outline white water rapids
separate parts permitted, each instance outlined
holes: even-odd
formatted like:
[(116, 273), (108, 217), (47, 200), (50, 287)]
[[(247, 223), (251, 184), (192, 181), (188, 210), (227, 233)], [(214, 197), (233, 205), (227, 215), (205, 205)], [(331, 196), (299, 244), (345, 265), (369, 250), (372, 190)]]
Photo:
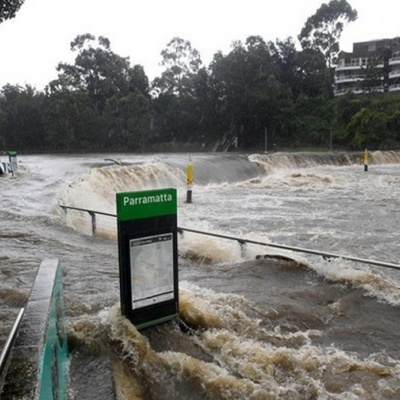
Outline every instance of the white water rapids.
[[(64, 212), (58, 204), (115, 214), (115, 193), (166, 187), (178, 188), (178, 225), (192, 229), (400, 264), (398, 236), (400, 199), (400, 155), (394, 152), (373, 152), (368, 172), (364, 172), (361, 154), (192, 154), (195, 180), (192, 204), (186, 204), (185, 170), (189, 154), (130, 155), (20, 155), (17, 177), (0, 179), (1, 199), (0, 218), (0, 345), (4, 342), (16, 314), (26, 300), (38, 266), (43, 258), (58, 258), (63, 269), (71, 359), (70, 399), (80, 399), (85, 389), (98, 398), (111, 398), (100, 382), (81, 384), (89, 364), (103, 358), (110, 360), (116, 399), (269, 399), (298, 400), (398, 399), (400, 395), (400, 330), (400, 271), (337, 259), (326, 260), (321, 257), (248, 244), (244, 256), (237, 242), (188, 233), (179, 239), (180, 313), (188, 331), (173, 323), (139, 332), (120, 315), (116, 226), (115, 217), (98, 217), (98, 237), (91, 237), (91, 217), (85, 212)], [(107, 375), (107, 370), (98, 367), (98, 375)], [(104, 159), (122, 160), (117, 165)]]

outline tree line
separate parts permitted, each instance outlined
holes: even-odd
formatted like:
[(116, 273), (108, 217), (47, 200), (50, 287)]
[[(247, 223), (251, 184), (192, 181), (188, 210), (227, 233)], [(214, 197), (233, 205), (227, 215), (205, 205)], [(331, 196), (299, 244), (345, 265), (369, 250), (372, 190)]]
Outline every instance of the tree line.
[(216, 53), (208, 66), (204, 66), (199, 53), (189, 41), (175, 36), (161, 53), (164, 71), (150, 83), (142, 65), (131, 66), (129, 58), (113, 53), (109, 39), (86, 34), (77, 36), (71, 43), (71, 50), (77, 55), (73, 64), (58, 63), (58, 78), (50, 82), (41, 92), (29, 85), (5, 85), (0, 91), (0, 149), (15, 149), (21, 151), (66, 152), (87, 151), (124, 151), (141, 152), (148, 151), (241, 150), (330, 149), (392, 149), (400, 147), (400, 98), (392, 95), (357, 96), (349, 94), (337, 98), (333, 96), (334, 79), (333, 74), (337, 60), (340, 36), (346, 22), (355, 21), (358, 13), (344, 0), (333, 0), (323, 5), (306, 22), (298, 37), (302, 49), (297, 49), (293, 38), (266, 42), (261, 36), (250, 36), (244, 41), (234, 42), (229, 54)]

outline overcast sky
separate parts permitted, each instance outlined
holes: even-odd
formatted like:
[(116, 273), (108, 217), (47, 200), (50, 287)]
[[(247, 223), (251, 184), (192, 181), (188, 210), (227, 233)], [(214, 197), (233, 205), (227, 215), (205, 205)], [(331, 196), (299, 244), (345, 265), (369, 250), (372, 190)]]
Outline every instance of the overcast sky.
[[(21, 85), (30, 84), (40, 90), (53, 79), (57, 77), (56, 67), (59, 61), (73, 63), (76, 54), (70, 51), (70, 42), (78, 35), (86, 33), (110, 38), (112, 51), (121, 56), (130, 58), (131, 65), (141, 64), (150, 80), (160, 75), (161, 52), (173, 37), (178, 36), (188, 41), (199, 51), (204, 64), (208, 65), (218, 50), (226, 54), (230, 51), (232, 42), (238, 40), (245, 41), (249, 35), (261, 35), (265, 41), (283, 40), (290, 36), (296, 40), (306, 20), (326, 1), (315, 0), (140, 0), (26, 0), (15, 18), (0, 24), (0, 88), (8, 83)], [(347, 0), (358, 12), (358, 20), (345, 27), (340, 44), (342, 50), (351, 51), (353, 42), (400, 36), (400, 0)]]

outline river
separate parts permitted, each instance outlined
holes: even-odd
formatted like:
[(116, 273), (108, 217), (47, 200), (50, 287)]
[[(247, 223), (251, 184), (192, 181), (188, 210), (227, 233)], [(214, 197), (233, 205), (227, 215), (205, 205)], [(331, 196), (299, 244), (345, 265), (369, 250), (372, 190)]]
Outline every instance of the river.
[[(362, 154), (334, 153), (214, 154), (154, 154), (20, 155), (16, 177), (0, 177), (0, 322), (0, 346), (4, 344), (18, 311), (26, 302), (40, 262), (46, 258), (58, 258), (62, 267), (69, 344), (71, 359), (68, 398), (81, 400), (86, 392), (85, 398), (131, 400), (186, 399), (373, 400), (394, 400), (400, 398), (400, 270), (252, 244), (248, 244), (244, 253), (237, 242), (186, 232), (178, 239), (180, 320), (138, 331), (120, 314), (116, 219), (106, 216), (97, 218), (97, 237), (91, 236), (91, 220), (87, 213), (61, 210), (59, 204), (115, 214), (115, 192), (173, 187), (178, 189), (178, 226), (248, 239), (399, 264), (400, 152), (371, 152), (368, 172), (363, 171)], [(185, 169), (190, 155), (194, 164), (193, 203), (186, 203)]]

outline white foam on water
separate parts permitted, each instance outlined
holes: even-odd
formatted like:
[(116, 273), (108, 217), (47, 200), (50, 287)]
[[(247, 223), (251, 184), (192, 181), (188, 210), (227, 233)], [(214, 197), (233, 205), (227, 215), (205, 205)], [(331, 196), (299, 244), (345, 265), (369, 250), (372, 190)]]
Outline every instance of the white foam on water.
[[(146, 378), (146, 385), (161, 378), (165, 366), (176, 377), (193, 383), (203, 389), (209, 397), (224, 399), (276, 399), (289, 400), (314, 398), (332, 400), (360, 400), (372, 398), (394, 399), (400, 378), (400, 366), (385, 353), (377, 353), (362, 360), (352, 353), (343, 351), (334, 346), (323, 347), (312, 344), (312, 339), (319, 335), (319, 331), (289, 332), (278, 329), (270, 330), (257, 318), (250, 316), (251, 311), (259, 311), (264, 319), (274, 315), (274, 310), (261, 310), (240, 296), (229, 294), (223, 294), (199, 287), (188, 282), (182, 282), (180, 294), (181, 317), (195, 328), (190, 332), (189, 339), (211, 357), (210, 361), (204, 361), (183, 352), (167, 351), (156, 352), (151, 347), (148, 341), (125, 317), (121, 316), (119, 306), (101, 312), (100, 319), (110, 330), (110, 338), (121, 346), (123, 352), (121, 356), (129, 362), (129, 366), (138, 375)], [(137, 386), (133, 390), (137, 393), (143, 393)]]
[(115, 195), (120, 192), (135, 191), (155, 189), (166, 187), (179, 187), (183, 185), (186, 180), (182, 171), (176, 168), (172, 168), (161, 162), (150, 162), (148, 163), (121, 166), (115, 165), (107, 167), (96, 168), (90, 169), (87, 173), (76, 178), (65, 187), (60, 193), (58, 198), (61, 203), (72, 206), (105, 212), (115, 212)]
[[(324, 348), (317, 345), (311, 345), (311, 338), (319, 335), (318, 331), (286, 332), (279, 330), (269, 331), (256, 320), (246, 315), (245, 306), (247, 302), (242, 298), (228, 294), (220, 294), (187, 283), (182, 294), (184, 305), (181, 318), (188, 316), (188, 323), (199, 327), (193, 337), (194, 342), (213, 357), (214, 361), (222, 369), (221, 373), (230, 384), (226, 387), (224, 382), (218, 383), (215, 378), (215, 370), (207, 366), (200, 367), (196, 361), (178, 353), (166, 353), (164, 358), (178, 374), (196, 374), (197, 378), (204, 380), (203, 384), (212, 393), (218, 393), (223, 398), (255, 398), (265, 391), (264, 398), (279, 399), (315, 398), (340, 400), (369, 398), (382, 395), (381, 388), (385, 387), (384, 392), (390, 393), (400, 379), (400, 366), (385, 355), (377, 355), (362, 359), (332, 346)], [(359, 382), (353, 384), (347, 377), (355, 372), (360, 375)], [(280, 339), (280, 345), (274, 344), (274, 340)], [(372, 385), (376, 389), (370, 389), (371, 382), (376, 382)]]
[(383, 274), (381, 270), (366, 265), (362, 265), (349, 261), (338, 258), (327, 261), (322, 259), (310, 264), (310, 268), (325, 278), (327, 281), (340, 283), (364, 289), (369, 295), (387, 303), (393, 306), (400, 306), (400, 284), (389, 277)]
[[(91, 169), (85, 174), (77, 177), (62, 188), (58, 194), (53, 209), (62, 220), (75, 229), (86, 234), (91, 234), (91, 220), (88, 212), (70, 211), (65, 213), (58, 205), (62, 205), (116, 215), (116, 193), (155, 189), (167, 187), (181, 187), (185, 179), (183, 172), (178, 169), (170, 167), (159, 161), (148, 162), (148, 163), (129, 165), (115, 165)], [(99, 215), (96, 222), (99, 229), (99, 235), (110, 238), (116, 239), (116, 223), (110, 222), (109, 218)]]

